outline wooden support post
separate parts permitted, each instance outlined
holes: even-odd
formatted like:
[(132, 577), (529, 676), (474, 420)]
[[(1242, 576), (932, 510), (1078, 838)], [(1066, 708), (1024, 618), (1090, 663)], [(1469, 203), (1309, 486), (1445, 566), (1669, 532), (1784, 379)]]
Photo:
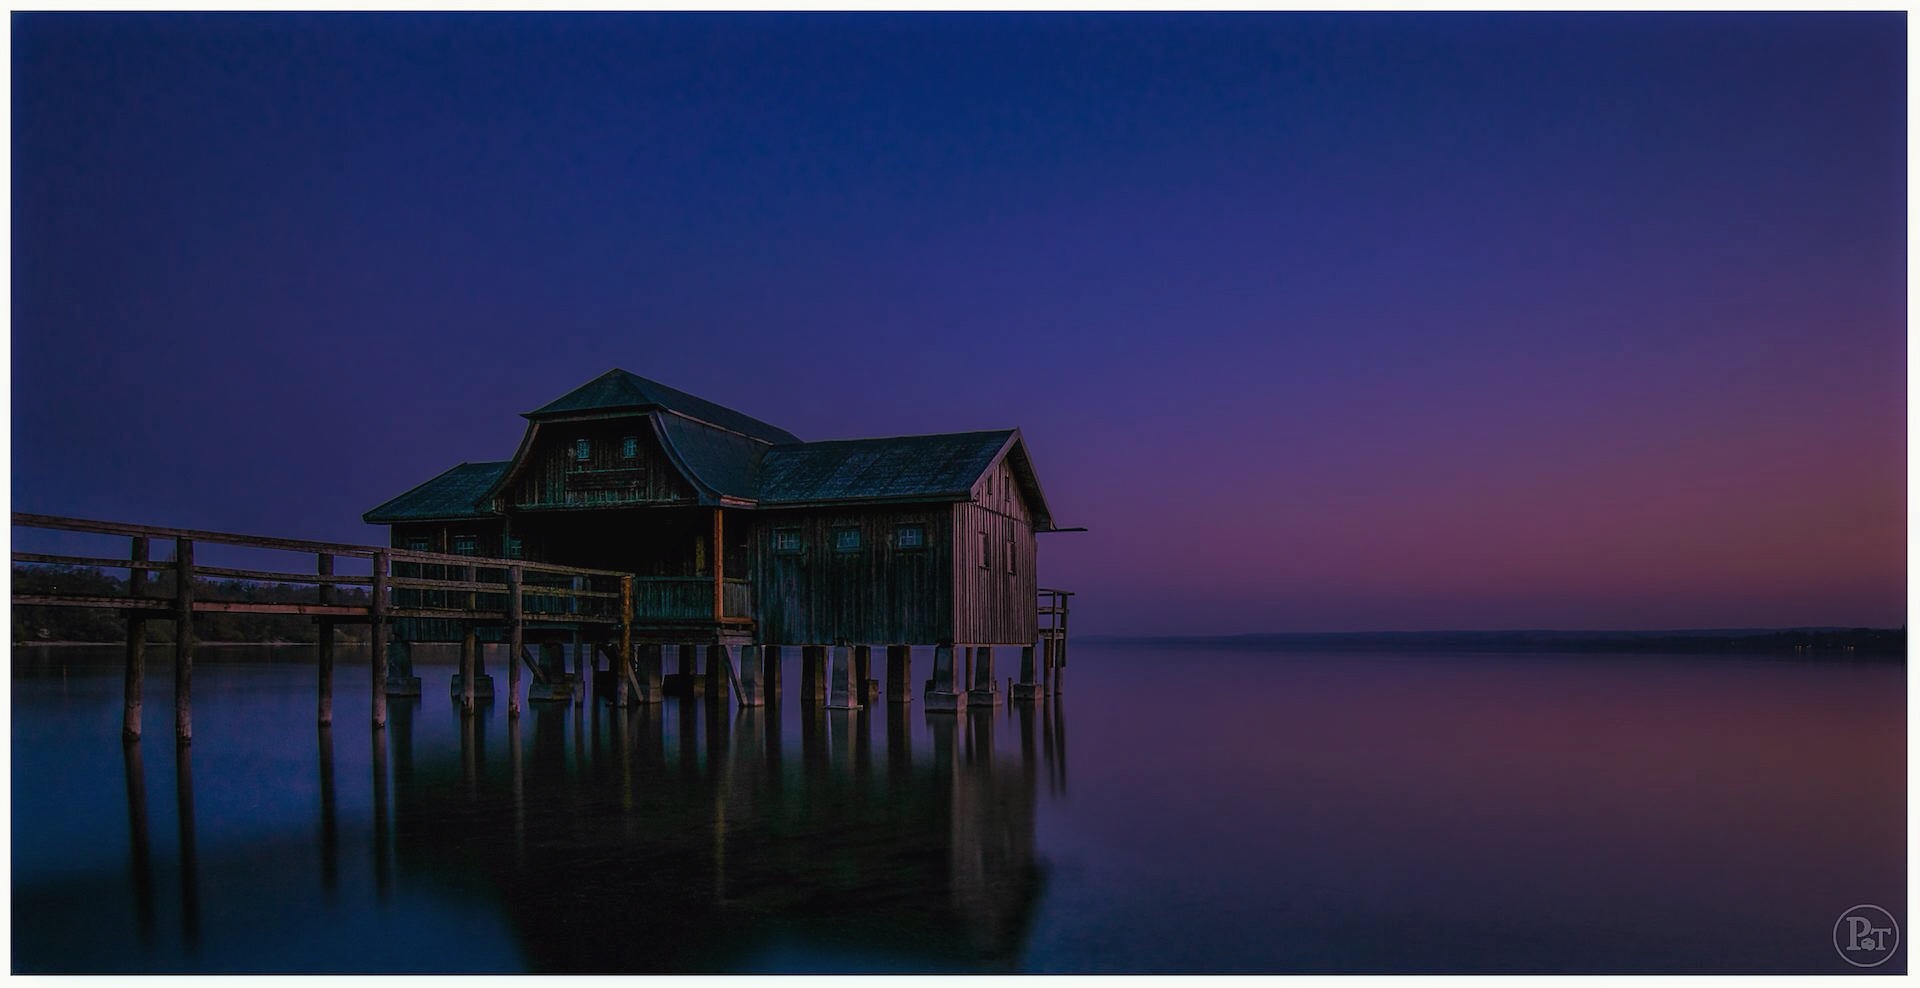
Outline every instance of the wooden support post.
[(889, 645), (887, 649), (887, 680), (886, 689), (888, 702), (894, 704), (911, 704), (912, 696), (911, 667), (911, 647), (904, 645)]
[(712, 523), (713, 597), (713, 616), (717, 623), (724, 615), (724, 530), (722, 509), (716, 506), (713, 510)]
[(759, 707), (765, 704), (765, 692), (764, 669), (761, 646), (752, 644), (741, 646), (740, 653), (739, 681), (740, 691), (739, 704), (742, 708)]
[(576, 707), (583, 705), (585, 700), (589, 677), (588, 664), (578, 625), (570, 633), (569, 649), (573, 657), (573, 702)]
[(522, 659), (524, 644), (524, 618), (522, 597), (523, 585), (523, 572), (520, 566), (511, 566), (508, 570), (508, 599), (507, 604), (508, 626), (508, 638), (509, 718), (516, 718), (521, 714), (520, 697), (520, 683)]
[(781, 692), (781, 676), (782, 650), (780, 645), (769, 644), (761, 646), (761, 657), (763, 673), (763, 696), (770, 702), (778, 699)]
[[(126, 619), (127, 636), (126, 643), (123, 724), (123, 740), (138, 741), (142, 731), (145, 643), (147, 635), (147, 619), (141, 611), (129, 610)], [(145, 596), (147, 588), (146, 570), (135, 568), (129, 570), (129, 597), (138, 598)], [(130, 557), (133, 562), (147, 562), (150, 554), (149, 539), (143, 535), (132, 538)]]
[(387, 620), (387, 596), (390, 556), (387, 551), (377, 551), (374, 557), (371, 581), (370, 618), (371, 672), (372, 677), (371, 708), (372, 727), (383, 730), (387, 722), (387, 694), (386, 690), (388, 629)]
[(723, 703), (730, 691), (730, 660), (729, 647), (722, 644), (713, 644), (706, 647), (706, 670), (703, 678), (706, 700), (717, 705)]
[(733, 657), (725, 645), (707, 645), (707, 701), (711, 704), (721, 704), (732, 691), (732, 667)]
[(459, 698), (462, 711), (466, 713), (473, 712), (475, 704), (477, 673), (477, 655), (478, 647), (476, 630), (471, 622), (464, 622), (462, 632), (460, 663), (461, 686)]
[(193, 604), (194, 600), (193, 563), (194, 546), (191, 539), (177, 537), (175, 567), (176, 585), (174, 616), (176, 624), (175, 667), (175, 715), (176, 741), (180, 744), (190, 743), (192, 732), (191, 697), (192, 655), (194, 643)]
[[(315, 623), (318, 666), (318, 725), (329, 728), (333, 722), (334, 640), (334, 624), (330, 619), (320, 618)], [(334, 556), (328, 553), (319, 553), (317, 561), (317, 573), (322, 576), (331, 576), (334, 572)], [(318, 597), (321, 604), (330, 606), (334, 601), (334, 586), (330, 583), (323, 583), (319, 585)]]
[(827, 647), (822, 645), (805, 645), (801, 647), (802, 663), (802, 680), (801, 684), (802, 702), (808, 705), (815, 705), (824, 703), (827, 697), (826, 670), (827, 656)]
[(656, 643), (645, 643), (637, 646), (638, 655), (637, 684), (634, 699), (639, 704), (649, 705), (662, 702), (663, 647)]
[(854, 645), (853, 650), (854, 676), (856, 688), (856, 695), (861, 706), (867, 705), (871, 698), (871, 645)]
[(640, 685), (634, 666), (634, 647), (632, 626), (634, 606), (634, 578), (629, 574), (621, 577), (621, 622), (617, 655), (615, 659), (616, 667), (611, 670), (615, 686), (614, 702), (620, 709), (633, 704)]

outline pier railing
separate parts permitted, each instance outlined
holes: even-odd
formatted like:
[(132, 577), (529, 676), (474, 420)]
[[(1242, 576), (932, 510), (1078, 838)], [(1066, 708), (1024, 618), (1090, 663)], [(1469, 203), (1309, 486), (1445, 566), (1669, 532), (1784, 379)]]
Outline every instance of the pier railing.
[[(176, 734), (181, 742), (191, 739), (190, 688), (194, 614), (225, 613), (307, 616), (320, 624), (321, 722), (330, 723), (334, 625), (362, 623), (371, 625), (374, 724), (385, 726), (386, 643), (392, 620), (416, 618), (502, 624), (510, 628), (510, 655), (520, 655), (522, 628), (527, 621), (554, 621), (618, 632), (623, 655), (630, 645), (633, 616), (633, 576), (624, 573), (526, 561), (103, 521), (15, 512), (12, 517), (16, 546), (20, 529), (126, 538), (125, 557), (13, 551), (13, 564), (124, 571), (129, 575), (123, 593), (13, 592), (14, 605), (108, 609), (125, 614), (128, 623), (127, 712), (122, 731), (129, 739), (138, 738), (147, 620), (174, 621)], [(196, 563), (196, 550), (209, 545), (250, 554), (294, 554), (302, 565), (263, 563), (256, 569)], [(254, 600), (245, 587), (311, 586), (311, 593)], [(171, 559), (155, 559), (156, 543), (172, 545)], [(510, 662), (516, 707), (519, 661)], [(349, 567), (367, 572), (342, 573), (340, 564), (350, 559)]]

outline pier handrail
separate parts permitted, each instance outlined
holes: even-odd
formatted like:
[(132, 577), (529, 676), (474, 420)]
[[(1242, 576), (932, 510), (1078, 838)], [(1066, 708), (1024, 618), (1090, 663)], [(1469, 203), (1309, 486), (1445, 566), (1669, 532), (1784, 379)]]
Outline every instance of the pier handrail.
[[(151, 619), (174, 623), (175, 735), (182, 744), (192, 736), (190, 691), (196, 615), (219, 612), (308, 617), (317, 621), (320, 676), (319, 721), (326, 726), (332, 722), (333, 633), (336, 625), (362, 623), (370, 625), (372, 726), (384, 728), (387, 717), (387, 650), (389, 627), (396, 619), (447, 619), (464, 624), (462, 704), (473, 709), (476, 624), (505, 625), (508, 634), (510, 715), (519, 713), (518, 662), (528, 621), (555, 622), (617, 635), (619, 656), (631, 656), (634, 576), (622, 572), (505, 558), (464, 555), (14, 512), (13, 527), (121, 537), (129, 540), (126, 558), (15, 551), (12, 563), (126, 570), (130, 574), (123, 593), (22, 593), (16, 580), (10, 599), (13, 605), (102, 609), (120, 612), (127, 623), (127, 682), (122, 734), (128, 741), (140, 738), (146, 625)], [(288, 552), (315, 557), (303, 572), (196, 565), (196, 547), (205, 545)], [(233, 600), (202, 592), (195, 585), (209, 577), (253, 584), (309, 585), (317, 587), (313, 600)], [(334, 564), (342, 557), (370, 560), (369, 575), (338, 574)], [(156, 539), (174, 542), (173, 560), (153, 560), (152, 544)], [(335, 590), (342, 585), (368, 587), (364, 599), (341, 599)], [(172, 574), (172, 588), (150, 582), (148, 572)], [(632, 679), (631, 663), (620, 662), (625, 677)]]
[[(460, 566), (480, 566), (491, 569), (517, 566), (525, 572), (618, 579), (630, 575), (619, 571), (569, 566), (525, 560), (442, 553), (364, 545), (126, 523), (19, 512), (12, 512), (13, 526), (116, 536), (191, 540), (198, 542), (250, 548), (326, 554), (372, 559), (383, 553), (394, 561)], [(85, 557), (62, 557), (58, 560), (23, 558), (48, 554), (13, 553), (17, 562), (52, 562), (126, 569), (130, 560), (92, 559)], [(138, 568), (171, 569), (173, 564), (162, 562)], [(367, 577), (339, 578), (343, 581), (366, 582)], [(292, 579), (293, 574), (284, 582), (321, 582), (310, 579)]]

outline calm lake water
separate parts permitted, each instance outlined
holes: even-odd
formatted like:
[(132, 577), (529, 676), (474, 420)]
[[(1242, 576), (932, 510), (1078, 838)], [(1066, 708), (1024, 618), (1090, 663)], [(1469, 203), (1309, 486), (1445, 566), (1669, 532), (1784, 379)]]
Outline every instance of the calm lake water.
[[(1685, 656), (1260, 653), (1078, 645), (1059, 700), (952, 717), (879, 705), (860, 715), (803, 709), (790, 648), (786, 700), (762, 712), (678, 701), (621, 715), (599, 705), (531, 705), (516, 725), (498, 701), (464, 721), (447, 696), (450, 665), (419, 665), (429, 696), (395, 702), (383, 736), (366, 727), (367, 665), (342, 664), (332, 731), (316, 730), (310, 649), (205, 649), (195, 668), (195, 744), (175, 757), (167, 650), (150, 651), (145, 742), (121, 745), (119, 648), (15, 650), (12, 689), (13, 968), (17, 972), (208, 971), (1137, 971), (1334, 972), (1853, 971), (1831, 944), (1835, 919), (1856, 903), (1880, 904), (1905, 924), (1905, 680), (1900, 662)], [(1905, 946), (1876, 972), (1904, 971)], [(927, 676), (931, 656), (916, 649), (914, 676)]]

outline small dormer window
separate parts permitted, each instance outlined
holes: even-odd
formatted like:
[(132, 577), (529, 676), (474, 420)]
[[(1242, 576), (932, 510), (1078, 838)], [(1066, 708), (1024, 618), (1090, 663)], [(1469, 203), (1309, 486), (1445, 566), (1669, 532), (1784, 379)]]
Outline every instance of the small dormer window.
[(772, 534), (772, 544), (774, 552), (781, 554), (796, 554), (802, 551), (801, 531), (797, 528), (783, 528), (774, 530)]
[(856, 527), (839, 527), (834, 530), (834, 547), (837, 552), (857, 552), (861, 547), (861, 530)]
[(583, 438), (576, 440), (574, 451), (574, 459), (581, 461), (586, 461), (590, 459), (591, 455), (591, 441)]
[(638, 442), (637, 437), (629, 436), (623, 439), (622, 443), (621, 454), (623, 459), (631, 460), (636, 458), (638, 453)]

